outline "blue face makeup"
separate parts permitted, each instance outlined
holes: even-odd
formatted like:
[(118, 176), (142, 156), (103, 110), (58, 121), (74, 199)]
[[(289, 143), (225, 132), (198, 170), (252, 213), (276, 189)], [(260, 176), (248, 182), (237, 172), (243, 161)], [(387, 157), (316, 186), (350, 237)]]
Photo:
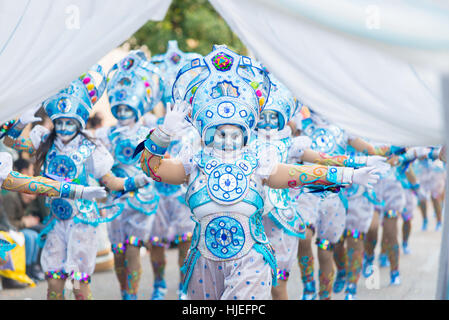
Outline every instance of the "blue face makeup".
[(61, 119), (56, 119), (54, 124), (55, 128), (56, 134), (66, 136), (70, 136), (76, 134), (78, 130), (78, 124), (76, 120), (72, 119), (64, 118), (59, 118)]
[(77, 120), (68, 118), (59, 118), (54, 121), (56, 136), (60, 138), (63, 142), (67, 142), (71, 140), (78, 132), (79, 130), (79, 126), (80, 126)]
[(265, 111), (264, 110), (261, 114), (260, 119), (257, 125), (257, 128), (266, 130), (268, 129), (272, 129), (274, 130), (279, 128), (279, 118), (277, 112), (269, 110)]
[(119, 120), (127, 120), (133, 118), (134, 120), (135, 116), (134, 112), (132, 109), (125, 105), (120, 105), (116, 108), (115, 117)]

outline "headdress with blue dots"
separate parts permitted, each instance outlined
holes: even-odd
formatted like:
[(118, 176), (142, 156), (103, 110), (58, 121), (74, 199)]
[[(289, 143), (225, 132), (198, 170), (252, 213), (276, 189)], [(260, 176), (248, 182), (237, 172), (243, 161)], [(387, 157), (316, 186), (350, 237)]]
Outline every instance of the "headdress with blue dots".
[[(92, 67), (88, 72), (71, 82), (70, 86), (62, 90), (57, 94), (44, 101), (43, 105), (49, 117), (53, 121), (59, 118), (71, 118), (77, 120), (83, 129), (85, 128), (90, 113), (94, 104), (100, 99), (104, 92), (106, 87), (106, 77), (101, 66), (97, 64)], [(90, 72), (95, 72), (101, 76), (101, 80), (100, 85), (96, 86), (94, 78)]]
[(249, 137), (256, 124), (270, 94), (270, 81), (266, 72), (252, 63), (251, 58), (239, 55), (224, 46), (214, 46), (213, 51), (201, 59), (195, 59), (181, 69), (173, 86), (173, 100), (183, 99), (193, 105), (190, 120), (197, 129), (206, 145), (212, 142), (215, 130), (218, 126), (226, 124), (237, 125), (242, 128), (245, 138), (245, 143), (249, 142)]
[(120, 105), (125, 105), (132, 109), (138, 119), (147, 112), (151, 111), (160, 100), (162, 96), (163, 88), (160, 73), (158, 68), (147, 60), (144, 52), (137, 50), (131, 52), (123, 59), (112, 67), (108, 74), (108, 81), (107, 90), (112, 113), (116, 118), (117, 107)]
[(187, 53), (182, 51), (178, 48), (178, 44), (176, 40), (168, 40), (167, 50), (165, 54), (156, 55), (152, 57), (151, 62), (158, 66), (161, 71), (163, 77), (164, 87), (164, 91), (162, 99), (164, 106), (172, 102), (172, 87), (178, 73), (181, 68), (192, 60), (198, 58), (202, 58), (202, 55), (195, 53)]

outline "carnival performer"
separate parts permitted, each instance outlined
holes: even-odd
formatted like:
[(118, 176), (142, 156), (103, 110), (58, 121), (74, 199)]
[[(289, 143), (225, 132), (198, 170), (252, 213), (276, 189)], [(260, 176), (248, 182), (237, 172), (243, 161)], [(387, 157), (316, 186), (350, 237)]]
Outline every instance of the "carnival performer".
[(426, 231), (428, 227), (428, 201), (431, 200), (435, 213), (437, 222), (435, 228), (436, 231), (440, 230), (442, 226), (442, 206), (444, 198), (445, 178), (445, 165), (434, 156), (439, 148), (429, 147), (422, 147), (417, 150), (418, 153), (422, 148), (425, 152), (430, 149), (433, 152), (431, 157), (425, 155), (413, 162), (413, 169), (417, 176), (420, 188), (418, 195), (418, 203), (423, 219), (422, 231)]
[[(392, 166), (390, 170), (381, 175), (381, 179), (374, 187), (379, 204), (375, 205), (375, 215), (365, 239), (365, 252), (363, 264), (363, 275), (367, 277), (371, 276), (373, 272), (374, 253), (377, 242), (379, 223), (383, 228), (382, 232), (381, 253), (379, 257), (379, 263), (380, 267), (390, 267), (390, 285), (396, 286), (401, 284), (399, 265), (399, 259), (400, 255), (399, 251), (398, 230), (398, 217), (405, 212), (407, 203), (406, 192), (401, 184), (401, 180), (408, 177), (401, 177), (405, 173), (394, 156), (388, 161)], [(385, 154), (391, 156), (402, 151), (393, 151), (398, 148), (393, 146), (389, 147), (385, 147), (379, 148), (385, 150), (390, 149)], [(407, 220), (407, 216), (405, 214), (402, 219)], [(411, 179), (410, 182), (414, 185)]]
[[(281, 82), (270, 73), (271, 86), (269, 99), (262, 112), (251, 142), (250, 146), (256, 154), (268, 154), (277, 158), (278, 163), (295, 163), (306, 161), (310, 163), (326, 165), (357, 167), (365, 166), (367, 158), (351, 158), (344, 155), (330, 156), (326, 154), (317, 152), (310, 149), (311, 139), (305, 136), (293, 138), (291, 126), (296, 118), (297, 109), (301, 107), (291, 93)], [(289, 194), (289, 190), (283, 189), (273, 189), (266, 187), (267, 200), (264, 211), (268, 212), (263, 218), (264, 228), (275, 251), (278, 266), (277, 275), (278, 285), (272, 288), (273, 299), (288, 299), (287, 290), (287, 283), (292, 265), (296, 258), (298, 247), (298, 241), (305, 238), (306, 226)], [(355, 163), (363, 159), (364, 163)], [(289, 120), (294, 117), (293, 121)]]
[[(152, 300), (163, 300), (167, 292), (167, 288), (165, 280), (166, 257), (165, 252), (168, 247), (176, 246), (178, 250), (178, 263), (181, 268), (189, 248), (195, 223), (190, 218), (190, 211), (185, 202), (184, 197), (186, 190), (185, 186), (170, 185), (162, 182), (155, 182), (156, 191), (159, 196), (159, 203), (154, 224), (149, 242), (151, 263), (154, 277)], [(172, 88), (179, 70), (193, 59), (202, 58), (200, 54), (182, 52), (178, 47), (176, 40), (172, 40), (168, 42), (166, 53), (154, 56), (151, 61), (160, 69), (164, 82), (164, 86), (162, 102), (165, 108), (169, 107), (172, 103)], [(168, 148), (166, 156), (173, 158), (177, 156), (183, 145), (188, 144), (195, 147), (201, 142), (197, 132), (190, 123), (185, 120)], [(144, 117), (144, 123), (153, 128), (164, 122), (164, 116), (158, 119), (151, 113), (147, 113)], [(183, 296), (180, 282), (178, 296), (181, 300)]]
[[(347, 200), (344, 193), (324, 191), (319, 193), (303, 192), (296, 196), (298, 209), (305, 221), (306, 225), (310, 231), (306, 231), (306, 239), (299, 240), (298, 255), (298, 261), (304, 286), (303, 295), (304, 300), (316, 299), (316, 286), (314, 278), (314, 264), (313, 251), (311, 246), (312, 236), (316, 233), (316, 243), (318, 247), (319, 273), (319, 290), (318, 294), (320, 299), (330, 299), (334, 282), (335, 272), (333, 267), (334, 259), (334, 253), (340, 255), (340, 259), (336, 259), (344, 264), (337, 267), (337, 280), (342, 278), (343, 288), (346, 281), (346, 251), (341, 246), (339, 252), (335, 253), (334, 248), (345, 233), (352, 239), (348, 241), (352, 251), (360, 251), (359, 238), (359, 232), (350, 232), (351, 228), (357, 228), (356, 221), (370, 220), (371, 212), (365, 213), (360, 210), (354, 210), (346, 227), (347, 209)], [(349, 146), (365, 155), (350, 156), (343, 157), (343, 163), (346, 158), (346, 166), (360, 167), (365, 166), (376, 166), (387, 159), (376, 153), (373, 146), (358, 137), (348, 135), (342, 130), (305, 106), (303, 106), (299, 114), (303, 115), (296, 125), (302, 128), (301, 132), (312, 140), (311, 149), (320, 154), (326, 154), (329, 158), (338, 159), (347, 152)], [(350, 263), (350, 270), (355, 269), (360, 258), (357, 254), (352, 256)], [(303, 158), (304, 163), (310, 162), (308, 158)], [(354, 184), (352, 188), (360, 188)]]
[[(160, 100), (162, 93), (160, 89), (160, 78), (157, 68), (149, 62), (142, 51), (131, 51), (126, 57), (112, 67), (108, 74), (107, 92), (112, 114), (118, 121), (116, 125), (109, 127), (103, 127), (95, 131), (95, 135), (115, 158), (112, 171), (116, 177), (128, 178), (142, 173), (138, 160), (133, 158), (133, 151), (141, 141), (145, 139), (150, 130), (139, 122), (142, 115), (151, 110)], [(120, 216), (107, 224), (109, 238), (114, 256), (114, 269), (120, 285), (122, 300), (136, 300), (142, 271), (140, 257), (140, 249), (148, 239), (152, 228), (159, 198), (155, 193), (153, 180), (148, 184), (132, 192), (116, 192), (111, 194), (109, 198), (109, 204), (116, 202), (123, 204), (124, 208)]]
[[(75, 201), (66, 199), (73, 190), (69, 188), (62, 189), (63, 198), (47, 198), (50, 211), (46, 226), (40, 236), (47, 234), (41, 257), (41, 263), (48, 282), (48, 299), (63, 299), (65, 279), (80, 282), (74, 291), (76, 299), (92, 299), (89, 283), (95, 267), (96, 251), (96, 226), (101, 222), (108, 222), (121, 213), (124, 206), (117, 204), (112, 215), (107, 217), (100, 217), (97, 202), (79, 199), (83, 189), (81, 186), (87, 186), (89, 174), (97, 179), (110, 190), (121, 191), (133, 191), (149, 183), (148, 178), (143, 174), (127, 178), (117, 178), (111, 172), (114, 160), (105, 147), (100, 142), (94, 142), (91, 136), (84, 129), (92, 107), (103, 94), (106, 84), (106, 78), (100, 65), (95, 65), (91, 70), (75, 80), (68, 87), (46, 100), (43, 105), (54, 126), (52, 130), (37, 125), (32, 129), (28, 138), (21, 137), (21, 132), (28, 123), (40, 120), (34, 116), (36, 108), (24, 113), (7, 133), (5, 140), (5, 144), (19, 150), (26, 151), (36, 157), (36, 170), (41, 169), (44, 176), (63, 182), (68, 181), (80, 186), (75, 188)], [(96, 86), (91, 72), (98, 72), (102, 78), (100, 85)]]
[[(269, 299), (272, 285), (276, 284), (277, 273), (276, 259), (262, 223), (262, 216), (264, 205), (264, 185), (277, 189), (307, 185), (315, 185), (322, 188), (359, 183), (366, 185), (378, 181), (372, 167), (359, 169), (322, 166), (305, 166), (279, 163), (268, 155), (252, 153), (248, 147), (252, 132), (269, 96), (270, 82), (265, 72), (254, 65), (249, 57), (240, 56), (224, 46), (215, 46), (212, 52), (202, 59), (195, 59), (181, 69), (173, 88), (175, 103), (173, 110), (167, 109), (164, 123), (156, 128), (137, 152), (144, 150), (141, 159), (142, 170), (156, 180), (171, 184), (181, 184), (188, 181), (186, 200), (196, 224), (192, 241), (184, 266), (184, 289), (189, 299)], [(166, 150), (183, 120), (188, 113), (193, 124), (200, 133), (203, 146), (202, 150), (195, 155), (186, 147), (178, 159), (163, 159)]]

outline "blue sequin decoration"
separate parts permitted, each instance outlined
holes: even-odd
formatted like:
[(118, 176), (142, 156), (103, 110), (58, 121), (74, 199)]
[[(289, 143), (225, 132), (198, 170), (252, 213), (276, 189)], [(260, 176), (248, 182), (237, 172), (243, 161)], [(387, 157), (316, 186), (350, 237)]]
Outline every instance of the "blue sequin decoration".
[(60, 220), (67, 220), (71, 218), (73, 213), (73, 209), (70, 203), (63, 199), (57, 198), (52, 200), (51, 205), (51, 212)]
[(239, 253), (243, 247), (245, 242), (245, 234), (242, 225), (234, 218), (224, 216), (222, 217), (218, 217), (210, 221), (205, 230), (205, 242), (208, 249), (212, 254), (222, 259), (227, 259), (232, 257)]
[(77, 170), (76, 166), (72, 159), (71, 160), (68, 156), (62, 155), (58, 155), (51, 159), (50, 161), (47, 172), (51, 174), (56, 175), (60, 177), (73, 179), (76, 178)]

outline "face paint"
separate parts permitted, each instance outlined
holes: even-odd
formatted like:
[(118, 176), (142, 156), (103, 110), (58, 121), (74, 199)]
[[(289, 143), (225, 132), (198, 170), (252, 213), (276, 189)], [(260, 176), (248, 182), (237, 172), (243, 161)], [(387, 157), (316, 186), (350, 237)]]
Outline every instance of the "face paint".
[(115, 115), (115, 116), (118, 120), (120, 124), (120, 125), (124, 126), (129, 125), (135, 122), (135, 114), (133, 110), (127, 106), (125, 105), (119, 105), (116, 110)]
[(79, 125), (77, 120), (68, 118), (60, 118), (55, 120), (54, 124), (56, 133), (57, 138), (58, 137), (64, 142), (70, 141), (78, 132), (79, 130)]
[(218, 150), (231, 151), (238, 150), (242, 148), (244, 143), (244, 139), (242, 130), (238, 127), (233, 125), (222, 125), (217, 128), (214, 135), (213, 148)]
[(278, 113), (274, 111), (268, 110), (262, 112), (258, 123), (257, 126), (259, 129), (271, 130), (271, 129), (275, 130), (279, 128), (279, 120)]

